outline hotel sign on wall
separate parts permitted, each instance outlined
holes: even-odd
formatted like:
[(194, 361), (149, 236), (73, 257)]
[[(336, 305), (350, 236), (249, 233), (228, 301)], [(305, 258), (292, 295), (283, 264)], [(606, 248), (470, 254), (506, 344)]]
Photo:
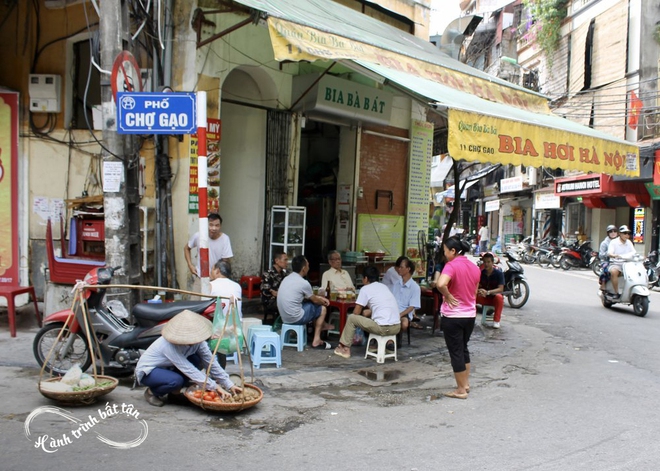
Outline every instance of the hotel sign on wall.
[(599, 175), (595, 177), (577, 180), (567, 181), (559, 181), (555, 182), (555, 194), (581, 196), (584, 194), (597, 193), (601, 193), (601, 176)]

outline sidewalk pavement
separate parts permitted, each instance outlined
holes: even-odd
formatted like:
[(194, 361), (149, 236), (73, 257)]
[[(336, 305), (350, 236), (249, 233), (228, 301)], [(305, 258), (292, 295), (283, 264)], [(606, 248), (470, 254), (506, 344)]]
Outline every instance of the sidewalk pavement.
[[(267, 388), (302, 389), (328, 384), (336, 385), (357, 382), (382, 385), (388, 377), (393, 383), (443, 377), (450, 387), (453, 380), (444, 340), (440, 331), (431, 334), (432, 316), (423, 316), (421, 323), (425, 328), (411, 331), (411, 344), (407, 345), (407, 336), (403, 335), (403, 344), (398, 346), (398, 361), (386, 360), (385, 364), (377, 364), (373, 358), (365, 359), (365, 346), (352, 347), (352, 357), (348, 360), (335, 355), (332, 350), (314, 350), (309, 343), (302, 353), (293, 348), (284, 348), (282, 354), (282, 368), (277, 368), (273, 365), (262, 365), (260, 369), (251, 369), (247, 355), (242, 356), (245, 380), (251, 383), (253, 370), (256, 383)], [(39, 329), (31, 305), (17, 309), (17, 337), (10, 338), (6, 313), (0, 312), (0, 367), (20, 368), (37, 379), (39, 375), (39, 368), (32, 351), (33, 340)], [(478, 321), (473, 334), (472, 349), (482, 349), (488, 346), (488, 342), (479, 342), (489, 335), (491, 328), (481, 326)], [(229, 374), (240, 374), (239, 366), (230, 361), (226, 367)], [(334, 348), (338, 342), (338, 337), (331, 334), (328, 339)], [(246, 317), (261, 317), (254, 314), (246, 314)], [(384, 374), (396, 370), (396, 374)]]

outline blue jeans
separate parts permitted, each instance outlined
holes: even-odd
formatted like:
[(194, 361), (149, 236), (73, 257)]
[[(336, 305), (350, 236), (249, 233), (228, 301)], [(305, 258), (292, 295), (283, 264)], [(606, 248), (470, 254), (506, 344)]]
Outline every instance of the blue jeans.
[[(158, 397), (164, 396), (174, 391), (178, 391), (188, 383), (188, 378), (177, 369), (159, 368), (155, 368), (147, 375), (143, 377), (140, 383), (150, 388), (153, 394)], [(195, 353), (187, 358), (196, 368), (200, 368), (202, 364), (200, 357)]]
[(302, 307), (304, 314), (302, 318), (298, 321), (293, 323), (295, 325), (306, 325), (315, 320), (321, 315), (322, 306), (315, 304), (310, 301), (303, 301)]

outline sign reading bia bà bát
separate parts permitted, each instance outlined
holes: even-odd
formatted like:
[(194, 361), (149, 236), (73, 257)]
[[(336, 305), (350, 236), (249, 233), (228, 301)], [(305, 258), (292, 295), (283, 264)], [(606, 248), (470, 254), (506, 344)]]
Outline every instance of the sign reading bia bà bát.
[(293, 94), (294, 100), (305, 94), (294, 109), (301, 110), (311, 114), (312, 120), (314, 112), (319, 112), (356, 120), (366, 121), (381, 124), (389, 124), (392, 108), (393, 97), (390, 93), (355, 82), (327, 75), (323, 77), (315, 83), (320, 74), (310, 74), (295, 77), (293, 87)]

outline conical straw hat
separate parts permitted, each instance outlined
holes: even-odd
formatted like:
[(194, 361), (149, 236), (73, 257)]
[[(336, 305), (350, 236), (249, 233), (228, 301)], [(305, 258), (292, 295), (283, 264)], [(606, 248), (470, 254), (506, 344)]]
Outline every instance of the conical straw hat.
[(201, 315), (189, 310), (184, 310), (171, 319), (165, 326), (162, 331), (162, 336), (172, 344), (181, 345), (191, 345), (199, 343), (211, 337), (213, 329), (212, 323)]

